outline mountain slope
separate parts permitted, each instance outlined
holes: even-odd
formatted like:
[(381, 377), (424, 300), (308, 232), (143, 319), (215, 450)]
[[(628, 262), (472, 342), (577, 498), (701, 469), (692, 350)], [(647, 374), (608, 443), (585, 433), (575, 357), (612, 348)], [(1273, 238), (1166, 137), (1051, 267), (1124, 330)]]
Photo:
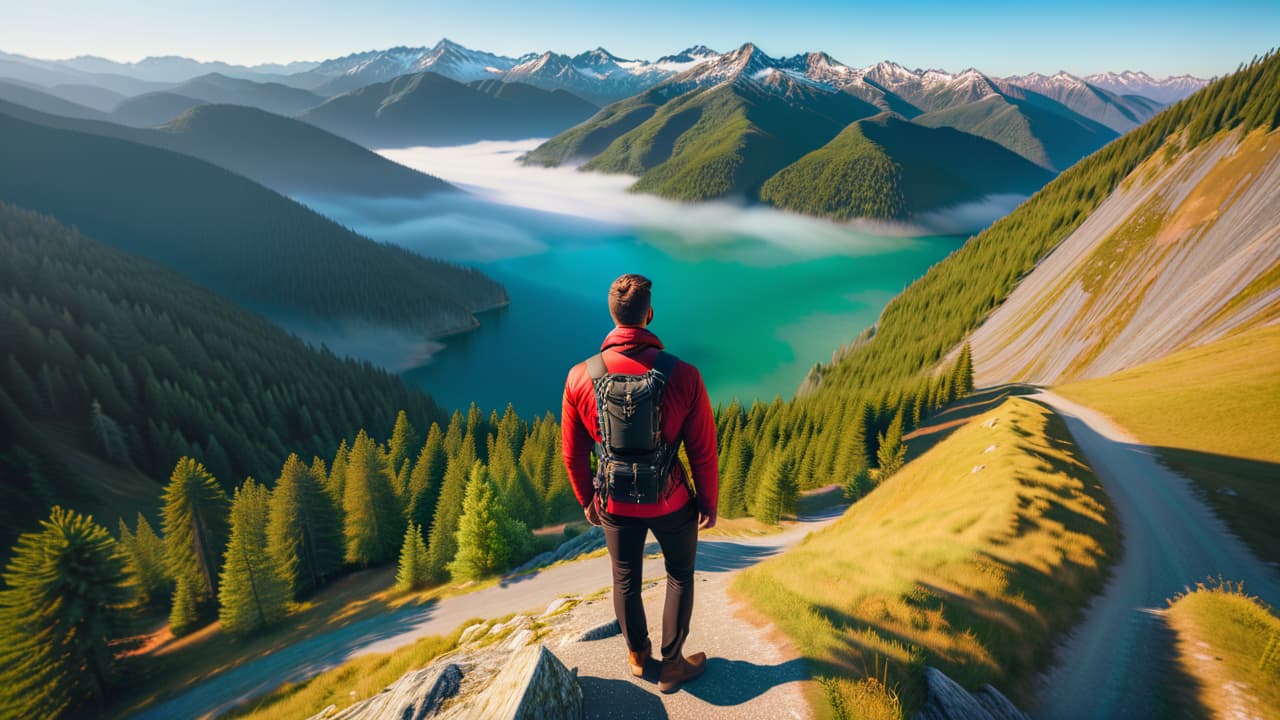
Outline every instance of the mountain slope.
[(110, 114), (109, 119), (114, 122), (135, 127), (153, 127), (169, 122), (188, 110), (199, 105), (205, 104), (203, 100), (167, 91), (147, 93), (125, 99)]
[(246, 79), (230, 77), (217, 73), (210, 73), (186, 81), (170, 89), (172, 93), (198, 99), (213, 104), (232, 104), (252, 107), (276, 114), (293, 116), (322, 103), (326, 98), (315, 93), (274, 82), (257, 82)]
[(1005, 78), (1006, 82), (1055, 100), (1075, 112), (1105, 125), (1118, 133), (1123, 133), (1149, 119), (1162, 107), (1161, 103), (1139, 95), (1120, 95), (1091, 84), (1067, 73), (1061, 72), (1051, 77), (1035, 73), (1027, 75)]
[(827, 144), (806, 155), (769, 179), (762, 188), (761, 200), (786, 209), (842, 220), (858, 217), (885, 220), (907, 220), (923, 213), (998, 193), (1030, 194), (1051, 179), (1050, 173), (990, 141), (948, 128), (927, 128), (892, 115), (886, 114), (853, 123)]
[[(1213, 83), (1065, 171), (1018, 208), (969, 241), (887, 304), (874, 329), (834, 356), (832, 363), (816, 366), (806, 383), (807, 391), (847, 393), (846, 387), (869, 389), (885, 388), (920, 377), (958, 347), (1047, 255), (1086, 221), (1137, 167), (1151, 159), (1174, 135), (1183, 138), (1179, 147), (1191, 151), (1225, 129), (1247, 133), (1256, 130), (1270, 132), (1280, 124), (1280, 55), (1273, 53), (1241, 71)], [(981, 353), (974, 352), (975, 363), (982, 364)]]
[(1061, 108), (1048, 107), (1034, 99), (1001, 92), (970, 103), (951, 106), (915, 117), (913, 121), (929, 127), (951, 127), (995, 142), (1045, 168), (1061, 171), (1117, 137), (1117, 133), (1103, 125)]
[(1176, 135), (1145, 163), (1135, 168), (1079, 228), (1057, 247), (972, 336), (977, 377), (984, 384), (1018, 381), (1049, 384), (1102, 376), (1260, 324), (1280, 320), (1280, 187), (1280, 133), (1256, 131), (1246, 137), (1227, 132), (1185, 153)]
[(8, 550), (15, 535), (36, 525), (54, 502), (75, 507), (109, 527), (142, 511), (155, 522), (161, 487), (180, 455), (198, 456), (228, 489), (246, 475), (273, 479), (288, 452), (329, 455), (336, 443), (364, 427), (379, 437), (388, 435), (397, 410), (405, 409), (416, 424), (441, 418), (439, 412), (426, 396), (385, 372), (311, 348), (279, 328), (157, 264), (97, 242), (48, 218), (0, 203), (0, 369), (0, 553)]
[(0, 168), (0, 199), (52, 214), (112, 245), (159, 261), (252, 308), (277, 318), (351, 319), (428, 335), (474, 327), (472, 312), (506, 302), (505, 290), (476, 271), (427, 259), (395, 247), (372, 242), (255, 183), (194, 158), (117, 139), (43, 127), (0, 114), (0, 155), (7, 160)]
[(686, 94), (666, 104), (650, 119), (614, 141), (606, 150), (586, 164), (583, 169), (637, 174), (641, 177), (631, 189), (683, 200), (701, 200), (731, 195), (755, 199), (763, 183), (781, 168), (836, 134), (845, 123), (871, 113), (874, 108), (848, 95), (815, 93), (798, 102), (758, 88), (755, 83), (727, 84)]
[(228, 105), (203, 105), (192, 108), (171, 123), (157, 128), (133, 128), (106, 122), (82, 121), (35, 112), (24, 107), (0, 101), (0, 112), (38, 125), (127, 140), (192, 156), (244, 176), (284, 194), (298, 194), (412, 197), (453, 189), (444, 181), (394, 163), (349, 141), (302, 122), (248, 107)]
[(0, 80), (0, 100), (31, 108), (41, 112), (73, 118), (101, 120), (107, 117), (104, 113), (76, 103), (68, 101), (44, 91), (26, 85)]
[(333, 98), (299, 116), (302, 120), (369, 147), (395, 147), (457, 144), (489, 139), (517, 139), (555, 134), (585, 119), (595, 112), (596, 107), (564, 91), (550, 92), (531, 87), (488, 82), (465, 85), (431, 71), (399, 77), (389, 82), (373, 84)]

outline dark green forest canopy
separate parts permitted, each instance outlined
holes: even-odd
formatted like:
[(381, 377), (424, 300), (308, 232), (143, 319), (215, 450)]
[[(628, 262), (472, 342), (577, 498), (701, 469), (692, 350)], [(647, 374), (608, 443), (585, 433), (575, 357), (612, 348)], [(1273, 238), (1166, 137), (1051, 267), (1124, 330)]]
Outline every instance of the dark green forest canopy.
[(133, 520), (136, 509), (155, 508), (161, 481), (183, 454), (200, 458), (229, 489), (247, 475), (273, 479), (288, 453), (328, 456), (341, 440), (364, 428), (386, 437), (398, 410), (405, 409), (418, 427), (445, 418), (426, 395), (379, 368), (314, 349), (270, 323), (154, 263), (108, 247), (41, 215), (0, 204), (0, 463), (0, 547), (8, 548), (17, 532), (31, 528), (55, 501), (91, 513), (113, 527), (118, 516)]
[(477, 322), (471, 313), (507, 302), (506, 290), (476, 270), (425, 258), (401, 248), (373, 242), (272, 191), (229, 172), (187, 156), (117, 139), (39, 126), (0, 113), (0, 200), (47, 213), (105, 243), (162, 263), (248, 307), (274, 317), (350, 319), (431, 335), (470, 328)]

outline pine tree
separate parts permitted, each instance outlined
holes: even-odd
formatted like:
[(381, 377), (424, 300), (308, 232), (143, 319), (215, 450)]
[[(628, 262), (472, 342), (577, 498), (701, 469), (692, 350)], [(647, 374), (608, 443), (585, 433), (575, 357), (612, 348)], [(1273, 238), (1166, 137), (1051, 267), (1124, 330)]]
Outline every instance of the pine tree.
[(447, 458), (444, 447), (444, 437), (439, 424), (433, 422), (428, 431), (427, 438), (410, 473), (406, 506), (408, 520), (418, 525), (424, 535), (429, 535), (433, 518), (440, 493), (447, 462)]
[(877, 482), (882, 482), (900, 469), (905, 462), (906, 447), (902, 439), (902, 433), (903, 419), (901, 410), (898, 411), (886, 432), (879, 436), (879, 448), (877, 452), (878, 469)]
[(447, 578), (447, 565), (452, 561), (457, 550), (456, 535), (472, 467), (476, 461), (474, 437), (468, 435), (463, 440), (456, 455), (449, 459), (434, 517), (428, 544), (428, 575), (434, 581), (441, 581)]
[(55, 506), (39, 531), (20, 535), (4, 573), (5, 589), (0, 592), (0, 716), (20, 718), (61, 718), (99, 711), (117, 669), (111, 642), (126, 634), (133, 595), (124, 556), (108, 532), (89, 517)]
[(751, 464), (750, 449), (744, 432), (734, 433), (728, 447), (726, 463), (721, 474), (720, 505), (720, 514), (728, 519), (747, 515), (747, 488), (746, 475)]
[(398, 504), (381, 450), (362, 429), (352, 446), (347, 461), (345, 486), (343, 498), (346, 562), (364, 567), (389, 561), (395, 557), (404, 524), (404, 518)]
[(963, 397), (972, 393), (974, 389), (974, 372), (972, 358), (972, 352), (970, 344), (966, 342), (963, 346), (955, 364), (952, 375), (952, 387), (956, 397)]
[(797, 489), (792, 472), (792, 462), (781, 452), (777, 452), (770, 460), (757, 486), (755, 502), (753, 506), (753, 515), (762, 522), (772, 525), (777, 525), (784, 513), (793, 512), (796, 500)]
[(178, 602), (175, 594), (175, 617), (171, 615), (171, 631), (176, 635), (182, 635), (194, 628), (194, 624), (206, 619), (215, 599), (222, 552), (228, 536), (228, 516), (230, 501), (214, 477), (199, 463), (186, 456), (176, 464), (164, 497), (163, 519), (165, 558), (169, 573), (178, 585), (185, 585), (184, 609), (177, 614)]
[(843, 494), (845, 499), (851, 502), (855, 502), (863, 497), (871, 490), (872, 486), (869, 472), (864, 466), (850, 476), (843, 486)]
[(147, 519), (139, 512), (137, 518), (137, 532), (131, 532), (122, 518), (120, 522), (121, 534), (120, 546), (125, 556), (129, 573), (136, 588), (140, 601), (151, 604), (171, 595), (174, 588), (165, 563), (163, 542), (155, 533)]
[(291, 454), (285, 463), (271, 495), (267, 528), (267, 554), (288, 584), (295, 597), (314, 590), (340, 569), (344, 558), (343, 527), (329, 497), (313, 472), (304, 465), (296, 454)]
[(335, 506), (340, 511), (343, 507), (347, 464), (350, 451), (347, 441), (343, 438), (337, 450), (333, 461), (330, 466), (327, 481), (325, 487)]
[(400, 552), (396, 580), (396, 588), (405, 592), (415, 591), (421, 589), (427, 585), (429, 580), (427, 573), (427, 550), (420, 526), (412, 522), (408, 525)]
[(242, 636), (251, 631), (275, 624), (286, 615), (290, 596), (289, 583), (263, 548), (267, 545), (267, 526), (271, 491), (249, 478), (235, 493), (231, 509), (231, 531), (223, 566), (218, 596), (220, 606), (219, 616), (223, 629), (233, 635)]
[(523, 555), (531, 541), (531, 536), (526, 525), (508, 514), (502, 498), (484, 465), (477, 461), (473, 467), (456, 536), (457, 550), (455, 557), (448, 565), (448, 571), (454, 580), (478, 579), (508, 568), (513, 560)]
[[(391, 438), (388, 443), (388, 461), (392, 476), (399, 479), (404, 463), (410, 459), (410, 454), (417, 445), (418, 441), (415, 429), (409, 421), (405, 410), (400, 410), (397, 416)], [(397, 487), (398, 494), (403, 492), (404, 487)]]

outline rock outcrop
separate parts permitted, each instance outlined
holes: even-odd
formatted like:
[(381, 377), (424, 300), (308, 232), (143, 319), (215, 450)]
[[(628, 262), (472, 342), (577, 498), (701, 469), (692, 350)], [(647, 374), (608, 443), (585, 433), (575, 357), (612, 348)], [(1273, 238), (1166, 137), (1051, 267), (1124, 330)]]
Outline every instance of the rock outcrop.
[(989, 684), (972, 693), (966, 690), (937, 668), (927, 667), (925, 671), (926, 686), (926, 704), (916, 715), (915, 720), (1030, 720), (1029, 716), (1020, 710), (1000, 692)]
[(441, 719), (530, 720), (581, 720), (584, 716), (583, 694), (575, 672), (571, 671), (544, 645), (525, 648), (515, 653), (506, 665), (481, 693), (443, 714)]
[(457, 694), (463, 677), (462, 670), (456, 663), (434, 665), (407, 673), (377, 695), (339, 712), (334, 712), (335, 706), (329, 706), (309, 720), (420, 720), (437, 716), (446, 701)]
[(510, 575), (515, 575), (551, 565), (563, 561), (571, 560), (606, 546), (602, 530), (598, 527), (593, 527), (585, 532), (563, 543), (555, 549), (539, 554), (527, 562), (511, 571)]

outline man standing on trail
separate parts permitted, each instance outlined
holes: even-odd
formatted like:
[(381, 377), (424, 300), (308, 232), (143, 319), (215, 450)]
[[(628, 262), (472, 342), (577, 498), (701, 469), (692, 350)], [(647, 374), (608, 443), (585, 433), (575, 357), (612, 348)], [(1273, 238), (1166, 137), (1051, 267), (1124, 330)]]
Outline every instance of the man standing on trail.
[[(652, 531), (662, 550), (667, 574), (659, 690), (668, 694), (705, 671), (705, 652), (686, 657), (681, 653), (689, 631), (694, 599), (694, 573), (698, 530), (714, 527), (717, 517), (718, 472), (715, 424), (708, 395), (697, 368), (666, 353), (660, 340), (646, 328), (654, 319), (650, 301), (651, 282), (643, 276), (627, 273), (613, 282), (609, 294), (609, 309), (616, 326), (604, 340), (600, 353), (571, 368), (566, 382), (562, 415), (563, 454), (575, 494), (590, 524), (602, 527), (612, 562), (614, 607), (628, 650), (628, 661), (633, 676), (641, 677), (652, 652), (641, 593), (644, 548), (648, 531)], [(683, 443), (693, 472), (691, 481), (678, 457)]]

